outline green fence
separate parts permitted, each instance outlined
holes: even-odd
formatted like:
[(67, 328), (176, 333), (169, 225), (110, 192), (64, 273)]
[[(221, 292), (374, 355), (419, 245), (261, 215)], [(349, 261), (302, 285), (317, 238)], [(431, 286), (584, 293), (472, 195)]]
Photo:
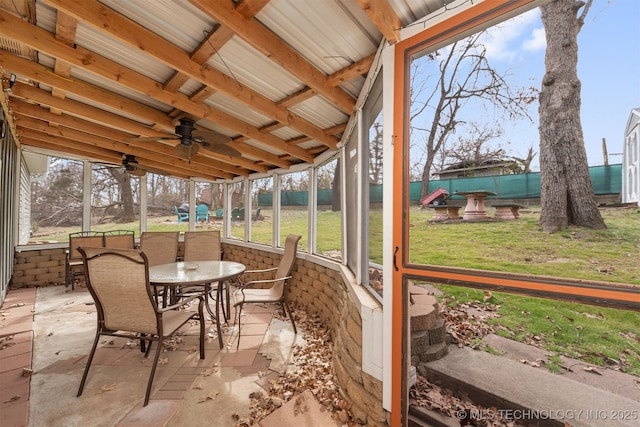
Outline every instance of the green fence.
[[(429, 184), (429, 193), (440, 187), (446, 189), (450, 194), (474, 190), (487, 190), (497, 194), (496, 199), (513, 199), (536, 198), (540, 197), (540, 172), (533, 172), (525, 174), (516, 174), (440, 180), (432, 180)], [(622, 164), (613, 165), (589, 167), (593, 189), (595, 195), (620, 194), (622, 184)], [(308, 191), (282, 191), (281, 196), (281, 205), (286, 206), (308, 206)], [(382, 203), (382, 185), (370, 185), (370, 203)], [(330, 205), (332, 200), (332, 190), (318, 190), (318, 205)], [(421, 187), (421, 182), (410, 182), (410, 201), (419, 202)], [(272, 193), (258, 194), (258, 206), (272, 206)], [(455, 198), (464, 199), (458, 196), (451, 196)]]

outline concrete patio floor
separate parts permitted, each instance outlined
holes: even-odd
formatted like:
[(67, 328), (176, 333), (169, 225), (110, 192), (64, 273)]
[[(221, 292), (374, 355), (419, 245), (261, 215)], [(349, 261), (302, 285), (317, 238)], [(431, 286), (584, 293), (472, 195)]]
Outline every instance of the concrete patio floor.
[[(250, 415), (250, 393), (269, 388), (270, 380), (285, 373), (294, 343), (303, 343), (303, 334), (294, 335), (290, 322), (272, 317), (275, 306), (249, 304), (242, 313), (242, 339), (237, 350), (237, 327), (223, 327), (224, 349), (219, 348), (214, 324), (209, 321), (205, 360), (198, 357), (198, 324), (185, 326), (174, 351), (163, 352), (155, 376), (149, 406), (142, 407), (150, 366), (140, 350), (138, 340), (106, 337), (100, 343), (92, 364), (82, 396), (76, 398), (79, 382), (95, 335), (96, 319), (95, 306), (85, 287), (70, 291), (63, 286), (10, 290), (2, 308), (3, 313), (0, 336), (12, 336), (10, 341), (0, 341), (0, 385), (0, 410), (4, 426), (235, 426), (239, 420)], [(282, 420), (278, 410), (265, 419), (267, 425), (305, 425), (299, 420)], [(313, 420), (328, 425), (335, 425), (327, 414), (321, 414)]]

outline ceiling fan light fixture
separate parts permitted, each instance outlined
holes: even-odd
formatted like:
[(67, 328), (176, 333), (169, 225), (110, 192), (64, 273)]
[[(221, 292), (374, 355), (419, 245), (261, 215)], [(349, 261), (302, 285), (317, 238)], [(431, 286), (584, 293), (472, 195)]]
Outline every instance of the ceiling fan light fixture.
[(198, 153), (199, 149), (199, 145), (197, 144), (186, 145), (181, 143), (182, 144), (178, 144), (175, 148), (177, 153), (179, 157), (186, 158), (189, 160), (196, 154)]
[(123, 159), (122, 164), (126, 172), (131, 175), (140, 177), (145, 175), (146, 171), (138, 167), (138, 162), (134, 155), (125, 154)]

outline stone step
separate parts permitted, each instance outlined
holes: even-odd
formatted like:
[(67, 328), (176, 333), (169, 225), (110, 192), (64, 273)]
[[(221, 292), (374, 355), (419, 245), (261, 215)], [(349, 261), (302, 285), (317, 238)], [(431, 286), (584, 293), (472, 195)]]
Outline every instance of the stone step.
[(548, 426), (635, 426), (640, 425), (640, 402), (536, 368), (508, 359), (481, 351), (453, 346), (449, 346), (449, 353), (445, 357), (431, 362), (419, 364), (417, 368), (418, 373), (433, 383), (450, 390), (459, 396), (466, 395), (474, 402), (487, 408), (496, 408), (497, 412), (468, 414), (471, 418), (496, 419), (514, 419), (522, 424)]

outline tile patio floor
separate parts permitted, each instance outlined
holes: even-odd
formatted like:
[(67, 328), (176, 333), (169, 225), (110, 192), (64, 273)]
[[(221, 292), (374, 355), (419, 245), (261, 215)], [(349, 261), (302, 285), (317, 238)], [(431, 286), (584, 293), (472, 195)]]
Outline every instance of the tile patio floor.
[[(95, 307), (85, 287), (71, 291), (62, 286), (10, 290), (0, 311), (0, 409), (3, 427), (20, 426), (234, 426), (237, 420), (232, 416), (246, 417), (250, 410), (250, 393), (269, 387), (269, 380), (286, 372), (294, 341), (303, 342), (302, 334), (294, 335), (289, 321), (273, 318), (274, 306), (247, 305), (243, 312), (241, 345), (236, 350), (237, 328), (229, 327), (223, 330), (225, 348), (219, 349), (214, 324), (207, 323), (212, 335), (207, 339), (205, 360), (198, 359), (198, 325), (185, 326), (183, 338), (176, 350), (163, 353), (154, 380), (149, 406), (142, 407), (149, 369), (136, 341), (119, 338), (102, 341), (96, 353), (82, 396), (76, 397), (79, 382), (95, 333)], [(286, 426), (288, 421), (278, 420), (277, 410), (272, 416), (271, 425)], [(293, 420), (290, 425), (301, 425), (300, 420)]]

